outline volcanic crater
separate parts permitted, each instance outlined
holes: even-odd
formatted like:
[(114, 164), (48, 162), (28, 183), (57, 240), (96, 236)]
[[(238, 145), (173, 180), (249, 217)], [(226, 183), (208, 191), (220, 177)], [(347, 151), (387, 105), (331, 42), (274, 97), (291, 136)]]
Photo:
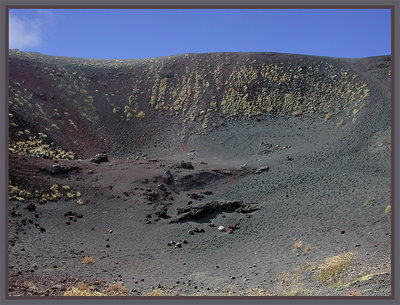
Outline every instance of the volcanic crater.
[(274, 53), (221, 53), (187, 54), (157, 58), (124, 60), (69, 58), (9, 50), (8, 120), (9, 124), (9, 217), (9, 296), (69, 296), (74, 295), (131, 296), (391, 296), (391, 56), (350, 59)]

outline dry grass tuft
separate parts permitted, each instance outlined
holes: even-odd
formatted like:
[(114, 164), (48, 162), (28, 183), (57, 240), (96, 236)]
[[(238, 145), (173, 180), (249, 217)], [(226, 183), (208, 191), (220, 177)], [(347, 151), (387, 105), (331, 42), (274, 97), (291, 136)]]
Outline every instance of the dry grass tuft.
[(388, 205), (385, 209), (385, 213), (390, 213), (391, 211), (391, 205)]
[(365, 200), (364, 206), (368, 206), (373, 202), (376, 200), (372, 197), (370, 196), (368, 196)]
[(79, 282), (73, 287), (72, 287), (62, 295), (65, 296), (105, 296), (107, 295), (103, 293), (96, 290), (92, 287), (87, 284), (88, 283)]
[(116, 282), (111, 284), (110, 284), (106, 290), (105, 291), (106, 295), (117, 296), (125, 295), (127, 292), (127, 290), (123, 283), (124, 282)]
[(344, 270), (345, 270), (346, 266), (355, 259), (355, 254), (352, 252), (347, 252), (340, 255), (331, 257), (326, 259), (324, 263), (319, 266), (319, 270), (317, 276), (317, 280), (320, 282), (324, 282), (328, 280), (333, 278), (336, 275), (340, 273)]
[(228, 289), (225, 289), (222, 293), (223, 296), (272, 296), (274, 295), (266, 290), (256, 287), (246, 291), (238, 291), (232, 287)]
[(84, 257), (82, 261), (83, 264), (92, 264), (96, 261), (92, 258), (94, 257), (86, 256), (88, 257)]
[(76, 282), (75, 288), (76, 288), (82, 291), (86, 291), (91, 289), (87, 283), (83, 282), (78, 282), (77, 284)]
[(144, 295), (145, 296), (177, 296), (178, 294), (177, 292), (170, 290), (166, 288), (162, 289), (160, 288), (156, 288), (158, 289), (155, 289), (151, 292)]
[(336, 124), (338, 126), (336, 127), (340, 127), (344, 124), (344, 120), (343, 119), (341, 120)]
[(299, 249), (303, 247), (303, 245), (302, 241), (298, 241), (300, 242), (296, 242), (293, 247), (295, 249)]
[(145, 295), (148, 296), (166, 296), (166, 295), (163, 290), (159, 289), (155, 289), (150, 293)]
[(266, 290), (264, 290), (260, 288), (256, 287), (257, 288), (254, 288), (245, 294), (247, 296), (272, 296), (274, 295)]
[(36, 287), (33, 282), (29, 281), (27, 281), (23, 283), (23, 286), (29, 289), (36, 289)]
[(304, 249), (304, 253), (306, 253), (315, 248), (309, 245), (307, 245)]
[(292, 273), (289, 273), (285, 272), (278, 275), (278, 279), (280, 280), (280, 285), (279, 289), (282, 295), (287, 296), (296, 296), (305, 295), (305, 291), (303, 288), (300, 277), (301, 273), (301, 269), (300, 268), (296, 268)]

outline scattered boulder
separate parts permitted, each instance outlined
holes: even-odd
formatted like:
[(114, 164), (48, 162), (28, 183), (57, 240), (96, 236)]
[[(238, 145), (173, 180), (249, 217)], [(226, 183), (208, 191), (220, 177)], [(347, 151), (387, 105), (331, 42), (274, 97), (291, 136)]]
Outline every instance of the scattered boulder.
[(254, 173), (257, 174), (261, 174), (262, 172), (269, 171), (269, 166), (265, 166), (263, 167), (257, 168)]
[(67, 171), (65, 167), (60, 165), (61, 164), (54, 164), (51, 168), (49, 172), (52, 174), (61, 174), (66, 172)]
[(103, 153), (99, 153), (101, 154), (98, 154), (93, 157), (92, 157), (90, 161), (96, 163), (108, 162), (109, 160), (107, 155)]
[(218, 227), (219, 232), (220, 231), (224, 231), (225, 230), (224, 225), (223, 227), (222, 225)]
[(198, 226), (197, 228), (196, 226), (193, 230), (194, 232), (199, 233), (203, 233), (206, 231), (202, 228), (199, 229)]
[(170, 171), (168, 170), (163, 174), (162, 179), (167, 185), (169, 185), (173, 183), (174, 179)]
[(36, 205), (33, 203), (31, 203), (27, 205), (26, 208), (28, 211), (33, 212), (36, 210)]
[(167, 207), (161, 206), (159, 206), (156, 211), (155, 214), (157, 216), (161, 218), (169, 218), (171, 217), (167, 215)]
[(33, 98), (37, 98), (42, 100), (45, 101), (47, 100), (47, 96), (43, 93), (34, 93), (33, 96)]
[(181, 168), (190, 169), (194, 169), (194, 167), (192, 163), (190, 162), (181, 161)]
[(199, 193), (192, 193), (191, 195), (190, 193), (190, 198), (196, 200), (200, 200), (204, 198), (205, 197), (201, 194)]
[(159, 200), (159, 194), (156, 192), (151, 191), (151, 189), (150, 189), (148, 190), (144, 193), (144, 194), (150, 202), (151, 203), (158, 202)]
[(252, 203), (246, 203), (242, 201), (235, 201), (217, 200), (201, 204), (193, 205), (185, 208), (181, 208), (177, 216), (170, 220), (171, 223), (177, 222), (181, 222), (193, 219), (201, 219), (215, 212), (222, 212), (226, 211), (229, 212), (234, 211), (240, 213), (246, 214), (260, 209), (261, 207), (259, 205)]
[(163, 184), (158, 184), (157, 187), (159, 189), (165, 193), (167, 193), (167, 189), (165, 185)]
[(58, 164), (53, 164), (50, 169), (46, 168), (41, 168), (41, 170), (46, 171), (50, 174), (53, 175), (64, 174), (74, 170), (80, 170), (82, 169), (78, 166), (65, 166)]
[(53, 118), (59, 120), (62, 118), (60, 114), (61, 113), (55, 112), (53, 114)]

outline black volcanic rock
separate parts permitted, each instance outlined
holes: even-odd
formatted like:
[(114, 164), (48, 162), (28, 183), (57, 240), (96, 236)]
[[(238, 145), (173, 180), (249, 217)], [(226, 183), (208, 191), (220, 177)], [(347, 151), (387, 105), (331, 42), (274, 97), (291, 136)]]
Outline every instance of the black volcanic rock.
[(168, 170), (166, 171), (165, 172), (162, 177), (163, 181), (168, 185), (172, 184), (174, 180), (174, 179), (170, 171)]
[(109, 160), (107, 155), (103, 153), (99, 153), (101, 154), (98, 154), (93, 157), (92, 157), (90, 161), (96, 163), (108, 162)]

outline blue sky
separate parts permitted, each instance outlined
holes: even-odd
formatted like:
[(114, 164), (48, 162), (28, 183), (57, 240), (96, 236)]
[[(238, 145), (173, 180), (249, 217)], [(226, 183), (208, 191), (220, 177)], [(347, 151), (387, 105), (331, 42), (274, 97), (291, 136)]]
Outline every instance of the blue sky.
[(391, 54), (391, 13), (389, 9), (39, 9), (10, 9), (9, 34), (9, 47), (51, 55), (90, 58), (111, 58), (128, 59), (157, 57), (188, 53), (219, 52), (276, 52), (354, 58)]

